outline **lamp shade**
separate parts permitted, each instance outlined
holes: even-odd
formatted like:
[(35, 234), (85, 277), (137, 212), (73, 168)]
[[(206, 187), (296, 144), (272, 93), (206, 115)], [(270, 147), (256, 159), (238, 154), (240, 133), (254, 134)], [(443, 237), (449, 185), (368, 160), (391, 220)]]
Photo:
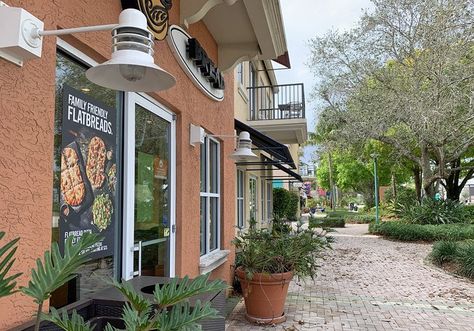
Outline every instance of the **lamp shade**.
[(243, 162), (252, 160), (258, 158), (258, 156), (253, 153), (251, 149), (251, 147), (252, 141), (251, 141), (249, 133), (245, 131), (243, 131), (239, 134), (237, 148), (229, 157), (233, 159), (237, 162)]
[(112, 30), (112, 43), (113, 52), (110, 60), (91, 68), (87, 70), (86, 77), (92, 82), (98, 85), (117, 90), (140, 92), (148, 92), (164, 90), (169, 88), (176, 84), (175, 78), (166, 71), (155, 64), (153, 56), (154, 52), (153, 50), (154, 42), (152, 34), (147, 29), (146, 17), (139, 11), (135, 9), (126, 9), (119, 15), (119, 25)]

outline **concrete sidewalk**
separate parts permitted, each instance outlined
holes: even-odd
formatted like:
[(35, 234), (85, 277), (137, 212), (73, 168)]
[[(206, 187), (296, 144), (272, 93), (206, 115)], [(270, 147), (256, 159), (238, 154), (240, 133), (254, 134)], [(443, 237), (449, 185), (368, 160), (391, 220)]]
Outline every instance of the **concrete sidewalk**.
[(334, 234), (336, 241), (332, 250), (326, 252), (317, 279), (304, 282), (293, 281), (290, 287), (286, 308), (287, 321), (280, 325), (263, 327), (249, 324), (244, 317), (245, 308), (242, 301), (238, 304), (226, 323), (226, 331), (268, 330), (474, 330), (474, 283), (456, 277), (425, 264), (424, 260), (431, 250), (432, 245), (395, 242), (367, 234), (367, 225), (349, 224), (346, 228), (337, 230)]

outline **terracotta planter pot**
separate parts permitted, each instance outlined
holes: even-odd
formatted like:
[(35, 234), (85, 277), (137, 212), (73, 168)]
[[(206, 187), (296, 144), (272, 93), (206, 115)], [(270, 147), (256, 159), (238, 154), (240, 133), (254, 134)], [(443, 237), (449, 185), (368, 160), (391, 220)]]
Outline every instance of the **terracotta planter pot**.
[(246, 316), (249, 321), (260, 324), (275, 324), (280, 323), (286, 320), (284, 313), (284, 307), (289, 285), (293, 277), (293, 272), (289, 272), (276, 274), (266, 274), (260, 273), (254, 274), (251, 280), (247, 279), (244, 270), (240, 267), (236, 269), (236, 274), (241, 284), (246, 308)]

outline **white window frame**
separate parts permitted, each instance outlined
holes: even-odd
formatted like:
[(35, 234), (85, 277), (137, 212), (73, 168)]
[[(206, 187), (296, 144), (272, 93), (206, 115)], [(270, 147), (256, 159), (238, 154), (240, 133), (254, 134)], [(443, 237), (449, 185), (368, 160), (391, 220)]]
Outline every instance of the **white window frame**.
[(260, 181), (260, 207), (261, 205), (260, 212), (260, 220), (261, 224), (264, 224), (266, 220), (266, 216), (265, 213), (266, 209), (265, 204), (266, 204), (265, 195), (265, 178), (261, 178)]
[[(220, 250), (221, 246), (220, 244), (221, 240), (221, 199), (220, 195), (221, 189), (221, 173), (220, 171), (221, 167), (220, 160), (221, 150), (221, 145), (219, 141), (211, 137), (206, 137), (204, 144), (200, 146), (202, 149), (205, 144), (206, 153), (205, 158), (206, 175), (205, 192), (200, 191), (200, 198), (206, 198), (206, 212), (204, 216), (206, 220), (206, 236), (204, 253), (201, 254), (201, 258), (214, 252)], [(210, 141), (217, 144), (217, 189), (217, 193), (211, 193), (210, 182)], [(210, 249), (210, 233), (211, 229), (209, 228), (211, 207), (210, 198), (217, 198), (217, 221), (216, 248)], [(200, 253), (201, 251), (201, 240), (200, 243)]]
[[(236, 218), (237, 216), (236, 223), (238, 228), (244, 228), (245, 226), (245, 174), (244, 170), (238, 169), (237, 168), (236, 189)], [(240, 211), (239, 207), (239, 202), (241, 202), (242, 208)], [(240, 188), (240, 193), (239, 190), (239, 186)]]
[(267, 222), (269, 222), (272, 220), (273, 216), (273, 186), (271, 181), (268, 181), (266, 184), (266, 201), (267, 207), (266, 214)]

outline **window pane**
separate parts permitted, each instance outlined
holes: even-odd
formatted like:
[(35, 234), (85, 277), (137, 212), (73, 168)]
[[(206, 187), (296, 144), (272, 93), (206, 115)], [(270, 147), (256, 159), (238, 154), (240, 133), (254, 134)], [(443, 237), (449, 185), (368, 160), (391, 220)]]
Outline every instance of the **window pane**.
[(207, 191), (206, 186), (206, 148), (206, 143), (200, 145), (200, 190), (201, 192), (205, 192)]
[(256, 216), (257, 210), (257, 201), (256, 182), (257, 182), (255, 178), (250, 178), (249, 181), (249, 201), (250, 219), (253, 221), (257, 221), (257, 214)]
[(244, 203), (243, 199), (239, 199), (237, 202), (237, 211), (238, 217), (237, 215), (238, 223), (237, 225), (240, 227), (243, 227), (244, 225)]
[[(87, 68), (71, 57), (58, 50), (56, 60), (55, 114), (54, 119), (54, 160), (52, 166), (53, 170), (52, 241), (57, 243), (61, 237), (59, 227), (65, 228), (70, 224), (77, 222), (85, 226), (92, 223), (90, 209), (80, 214), (70, 214), (68, 221), (60, 213), (61, 201), (61, 160), (63, 147), (61, 142), (66, 141), (67, 131), (63, 136), (63, 101), (64, 89), (66, 85), (114, 109), (115, 125), (111, 130), (115, 133), (113, 139), (104, 142), (112, 158), (106, 160), (104, 167), (106, 179), (97, 191), (105, 191), (103, 197), (107, 196), (114, 208), (109, 220), (112, 225), (102, 231), (114, 232), (109, 238), (114, 237), (114, 242), (108, 244), (113, 247), (113, 253), (108, 256), (88, 261), (80, 267), (75, 277), (51, 295), (50, 306), (57, 308), (81, 299), (85, 299), (91, 296), (95, 292), (109, 286), (101, 279), (120, 276), (116, 258), (121, 243), (117, 240), (120, 231), (121, 175), (121, 151), (122, 105), (123, 93), (95, 85), (86, 78), (85, 73)], [(88, 143), (94, 134), (92, 130), (84, 130), (78, 134), (78, 138), (74, 140), (83, 161), (87, 161)], [(93, 196), (92, 192), (88, 190), (85, 195)], [(68, 205), (63, 201), (63, 207)], [(112, 177), (116, 181), (110, 181)], [(111, 182), (114, 183), (111, 190)]]
[(261, 216), (260, 215), (262, 224), (263, 222), (264, 221), (266, 216), (265, 215), (265, 180), (263, 179), (261, 179), (260, 188), (261, 198), (260, 196)]
[(209, 173), (210, 179), (210, 192), (213, 193), (219, 193), (218, 182), (219, 171), (218, 166), (219, 148), (218, 150), (219, 144), (211, 140), (209, 142), (209, 147), (210, 159), (209, 157), (210, 169)]
[[(158, 276), (168, 276), (169, 254), (168, 248), (169, 244), (170, 197), (169, 182), (170, 171), (169, 162), (170, 136), (170, 123), (164, 120), (155, 114), (136, 103), (135, 108), (136, 123), (135, 138), (135, 191), (134, 214), (134, 241), (136, 245), (140, 240), (146, 246), (142, 248), (141, 269), (143, 274)], [(138, 260), (138, 253), (134, 256)]]
[(218, 248), (218, 227), (219, 213), (218, 206), (219, 198), (212, 197), (211, 199), (210, 197), (210, 222), (209, 226), (210, 238), (210, 249), (211, 251), (217, 248)]
[(243, 171), (239, 170), (237, 172), (237, 197), (243, 198)]
[(206, 219), (205, 215), (207, 214), (207, 198), (205, 197), (201, 197), (200, 200), (200, 254), (203, 255), (206, 253)]

